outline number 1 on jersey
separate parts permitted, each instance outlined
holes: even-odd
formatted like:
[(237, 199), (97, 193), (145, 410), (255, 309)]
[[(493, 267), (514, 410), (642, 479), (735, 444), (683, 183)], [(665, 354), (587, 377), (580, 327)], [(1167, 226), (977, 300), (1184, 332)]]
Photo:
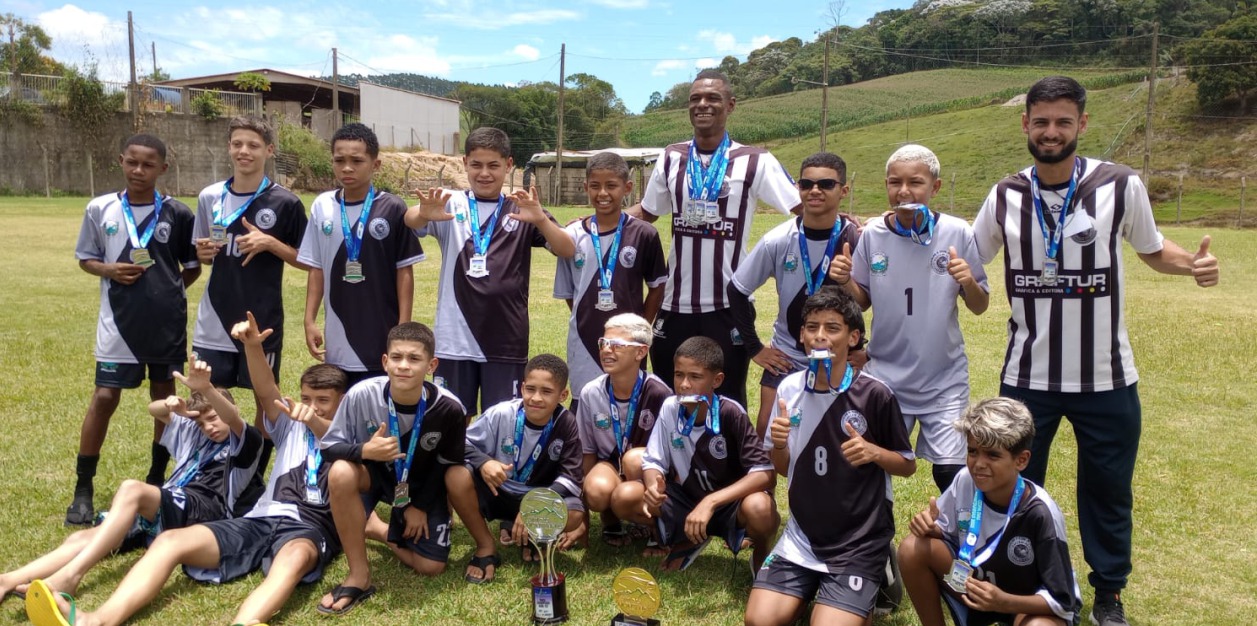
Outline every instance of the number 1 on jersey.
[(913, 288), (905, 288), (906, 304), (906, 315), (913, 315)]

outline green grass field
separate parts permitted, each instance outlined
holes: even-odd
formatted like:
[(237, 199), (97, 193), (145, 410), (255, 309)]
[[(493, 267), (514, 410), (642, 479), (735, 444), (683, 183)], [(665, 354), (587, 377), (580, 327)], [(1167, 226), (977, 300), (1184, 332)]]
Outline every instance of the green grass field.
[[(1223, 286), (1199, 291), (1187, 278), (1156, 275), (1128, 252), (1128, 324), (1140, 367), (1145, 426), (1135, 484), (1134, 574), (1124, 598), (1134, 624), (1249, 624), (1257, 613), (1257, 569), (1251, 512), (1257, 511), (1257, 471), (1247, 459), (1257, 440), (1251, 421), (1257, 396), (1252, 277), (1257, 270), (1257, 232), (1213, 229), (1213, 252), (1222, 259)], [(2, 198), (0, 221), (11, 244), (0, 249), (0, 358), (0, 405), (8, 435), (0, 439), (0, 553), (0, 568), (10, 569), (51, 548), (69, 532), (60, 524), (71, 492), (78, 430), (92, 387), (94, 333), (99, 291), (97, 280), (78, 269), (72, 254), (86, 199)], [(435, 579), (418, 579), (378, 546), (371, 549), (378, 595), (346, 618), (328, 621), (313, 610), (320, 595), (345, 575), (344, 559), (335, 562), (321, 583), (300, 588), (274, 624), (524, 624), (529, 614), (527, 577), (534, 573), (510, 548), (493, 584), (481, 587), (464, 584), (461, 570), (473, 547), (461, 527), (455, 534), (450, 570)], [(686, 573), (661, 575), (664, 624), (740, 624), (750, 581), (746, 554), (735, 563), (725, 549), (713, 547)], [(574, 624), (606, 624), (615, 612), (608, 587), (620, 568), (638, 564), (658, 574), (655, 563), (638, 558), (641, 547), (613, 551), (598, 540), (596, 523), (591, 547), (560, 556), (558, 567), (569, 575), (569, 600)], [(138, 624), (225, 624), (261, 576), (256, 574), (224, 587), (204, 587), (176, 574), (155, 603), (133, 620)], [(119, 482), (145, 475), (152, 425), (144, 410), (146, 392), (126, 393), (107, 442), (97, 481), (96, 506), (105, 508)], [(1004, 347), (1007, 308), (1001, 283), (995, 280), (991, 310), (978, 318), (963, 312), (975, 399), (994, 395)], [(532, 282), (532, 351), (563, 353), (567, 311), (564, 303), (550, 298), (553, 259), (539, 252)], [(1074, 446), (1067, 426), (1058, 437), (1047, 487), (1063, 508), (1070, 528), (1072, 555), (1081, 580), (1086, 573), (1077, 536), (1074, 500)], [(286, 274), (287, 343), (282, 376), (292, 392), (301, 370), (311, 362), (300, 340), (305, 277), (290, 269)], [(927, 464), (921, 463), (914, 478), (894, 480), (900, 537), (934, 489)], [(139, 554), (106, 559), (82, 584), (80, 606), (92, 608), (104, 601)], [(415, 319), (432, 323), (439, 251), (428, 245), (429, 260), (416, 268)], [(1193, 248), (1205, 230), (1165, 227), (1166, 236)], [(21, 601), (10, 599), (0, 606), (0, 623), (24, 623)], [(907, 607), (880, 623), (902, 625), (917, 623)], [(762, 213), (755, 222), (755, 240), (779, 219)], [(775, 310), (775, 296), (769, 286), (758, 294), (764, 310)], [(202, 277), (188, 295), (195, 308), (206, 281)], [(556, 209), (560, 222), (584, 212), (576, 208)], [(768, 336), (770, 316), (760, 315), (760, 334)], [(990, 182), (966, 184), (979, 196)], [(780, 502), (784, 504), (784, 481), (779, 481)]]

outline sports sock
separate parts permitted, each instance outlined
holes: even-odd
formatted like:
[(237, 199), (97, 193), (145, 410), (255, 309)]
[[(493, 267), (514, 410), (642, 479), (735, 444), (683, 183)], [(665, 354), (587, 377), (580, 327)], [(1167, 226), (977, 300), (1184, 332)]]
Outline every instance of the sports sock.
[(165, 476), (168, 463), (171, 457), (169, 452), (164, 446), (154, 441), (151, 445), (151, 466), (145, 482), (151, 485), (160, 487), (165, 481)]
[(90, 501), (94, 496), (93, 482), (99, 460), (99, 455), (83, 455), (79, 454), (76, 460), (76, 470), (77, 480), (75, 488), (75, 499), (86, 499)]

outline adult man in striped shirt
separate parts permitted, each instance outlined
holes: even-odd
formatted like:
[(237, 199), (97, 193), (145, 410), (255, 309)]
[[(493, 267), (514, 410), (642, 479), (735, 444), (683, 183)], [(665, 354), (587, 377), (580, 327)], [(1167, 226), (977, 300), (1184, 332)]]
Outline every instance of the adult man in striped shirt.
[(975, 221), (975, 235), (983, 264), (991, 262), (1003, 246), (1006, 286), (1011, 308), (1010, 331), (1000, 395), (1022, 400), (1034, 413), (1036, 433), (1029, 465), (1022, 474), (1039, 485), (1045, 478), (1049, 449), (1062, 415), (1070, 420), (1080, 449), (1077, 483), (1079, 522), (1085, 559), (1092, 569), (1088, 580), (1097, 592), (1090, 622), (1103, 626), (1127, 626), (1120, 594), (1131, 570), (1132, 480), (1141, 426), (1141, 414), (1133, 355), (1124, 322), (1121, 237), (1127, 239), (1145, 263), (1158, 272), (1193, 276), (1199, 286), (1208, 287), (1218, 283), (1218, 260), (1208, 252), (1210, 238), (1205, 236), (1194, 254), (1164, 238), (1157, 229), (1144, 185), (1129, 167), (1075, 156), (1078, 138), (1087, 128), (1086, 91), (1070, 77), (1044, 77), (1028, 90), (1022, 123), (1034, 165), (995, 184)]
[(690, 120), (695, 132), (692, 140), (668, 146), (657, 162), (642, 197), (640, 215), (651, 222), (666, 214), (671, 217), (672, 237), (664, 299), (655, 323), (651, 357), (653, 371), (666, 382), (673, 378), (673, 355), (681, 342), (695, 335), (707, 336), (720, 344), (725, 355), (724, 382), (716, 391), (746, 405), (746, 378), (750, 358), (731, 313), (725, 290), (749, 243), (752, 219), (758, 199), (785, 213), (798, 211), (801, 203), (793, 181), (778, 161), (764, 149), (732, 142), (726, 131), (726, 122), (736, 103), (727, 76), (713, 69), (700, 71), (691, 87), (688, 106)]

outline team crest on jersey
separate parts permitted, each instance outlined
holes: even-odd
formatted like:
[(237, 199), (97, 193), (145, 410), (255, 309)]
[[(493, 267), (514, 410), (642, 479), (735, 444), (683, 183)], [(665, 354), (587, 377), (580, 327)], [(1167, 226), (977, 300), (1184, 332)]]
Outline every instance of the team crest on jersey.
[(971, 516), (971, 509), (967, 508), (958, 509), (957, 516), (957, 529), (960, 535), (963, 535), (967, 533), (969, 529), (969, 524)]
[(466, 222), (467, 218), (467, 211), (460, 207), (454, 211), (454, 215), (455, 219), (458, 223), (462, 223)]
[(257, 226), (262, 229), (272, 229), (277, 223), (277, 216), (273, 209), (267, 208), (262, 208), (256, 215)]
[(652, 410), (642, 410), (638, 418), (638, 424), (641, 429), (648, 431), (652, 429), (656, 419), (656, 417)]
[(565, 443), (563, 439), (556, 439), (548, 446), (548, 455), (552, 461), (558, 461), (562, 452), (563, 447)]
[(441, 432), (432, 432), (422, 436), (419, 443), (420, 447), (424, 450), (430, 452), (436, 449), (442, 437)]
[(870, 271), (874, 274), (885, 274), (888, 269), (889, 261), (888, 256), (882, 252), (874, 252), (871, 257), (870, 264)]
[(783, 265), (785, 271), (793, 273), (798, 270), (798, 262), (797, 255), (792, 251), (786, 254), (784, 258)]
[(582, 252), (577, 252), (574, 258), (574, 264), (577, 269), (582, 269), (586, 262), (586, 255)]
[(727, 439), (722, 435), (716, 435), (711, 438), (709, 442), (709, 452), (713, 458), (720, 460), (727, 458)]
[(601, 430), (606, 430), (612, 427), (610, 415), (603, 413), (599, 413), (595, 415), (594, 423), (595, 427)]
[(622, 266), (626, 268), (631, 268), (635, 265), (637, 254), (636, 248), (632, 246), (627, 246), (621, 249), (619, 256), (619, 260)]
[(154, 238), (161, 243), (168, 243), (173, 228), (169, 222), (159, 222), (156, 227), (154, 233)]
[(500, 449), (503, 455), (511, 456), (515, 454), (514, 439), (510, 436), (504, 436), (500, 442)]
[(324, 219), (321, 225), (320, 229), (323, 235), (327, 236), (331, 236), (333, 229), (333, 222), (329, 219)]
[(507, 232), (513, 232), (518, 229), (520, 223), (513, 215), (507, 215), (502, 219), (503, 229)]
[(867, 420), (863, 414), (856, 410), (849, 410), (842, 415), (841, 422), (844, 434), (849, 426), (862, 436), (867, 433)]
[(372, 236), (378, 240), (382, 240), (388, 237), (391, 231), (390, 223), (384, 217), (378, 217), (371, 220), (368, 229)]
[(950, 260), (950, 256), (949, 251), (941, 250), (934, 253), (930, 260), (930, 267), (933, 272), (941, 276), (946, 276), (948, 273), (948, 267)]
[(1027, 537), (1021, 536), (1017, 536), (1010, 541), (1007, 550), (1007, 556), (1010, 562), (1019, 566), (1027, 566), (1034, 562), (1034, 555), (1033, 544)]
[(116, 235), (119, 231), (119, 225), (117, 221), (109, 220), (104, 223), (104, 229), (107, 236), (112, 236)]

